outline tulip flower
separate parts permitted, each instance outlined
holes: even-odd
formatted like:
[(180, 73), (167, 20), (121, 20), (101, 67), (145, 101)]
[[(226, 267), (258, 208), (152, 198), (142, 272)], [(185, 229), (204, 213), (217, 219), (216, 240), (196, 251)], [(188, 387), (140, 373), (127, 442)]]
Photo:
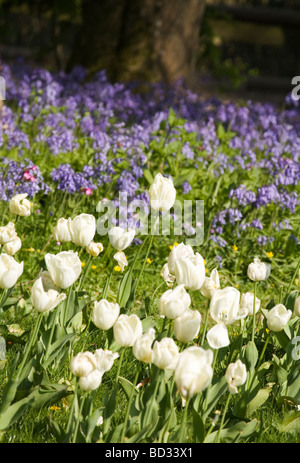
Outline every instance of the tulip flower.
[(86, 246), (86, 250), (89, 255), (93, 257), (98, 257), (99, 254), (103, 251), (104, 247), (103, 247), (102, 243), (96, 243), (93, 241), (92, 241)]
[(213, 352), (210, 350), (204, 350), (203, 348), (196, 346), (191, 346), (180, 353), (174, 377), (177, 388), (182, 397), (185, 399), (191, 398), (195, 394), (205, 390), (210, 385), (213, 374), (212, 364), (213, 358)]
[(213, 349), (219, 349), (228, 346), (230, 343), (226, 326), (222, 323), (218, 323), (212, 327), (207, 333), (206, 335), (209, 346)]
[(127, 231), (121, 227), (115, 226), (110, 229), (108, 233), (109, 239), (112, 246), (118, 251), (122, 251), (126, 249), (132, 242), (135, 236), (135, 230), (129, 230)]
[(236, 288), (232, 287), (225, 287), (224, 289), (220, 289), (215, 291), (210, 302), (210, 314), (214, 321), (224, 323), (225, 325), (229, 325), (242, 318), (246, 317), (249, 311), (245, 309), (240, 309), (240, 292)]
[(190, 256), (184, 258), (182, 257), (175, 261), (175, 275), (178, 285), (184, 285), (186, 289), (193, 291), (201, 288), (204, 282), (205, 278), (205, 266), (204, 261), (202, 257), (198, 252), (194, 255)]
[(266, 315), (268, 328), (272, 331), (277, 332), (281, 331), (287, 324), (290, 319), (292, 315), (292, 311), (287, 309), (283, 304), (278, 304), (268, 311), (267, 316)]
[(31, 210), (32, 204), (29, 200), (26, 199), (28, 195), (29, 194), (26, 193), (22, 194), (18, 194), (13, 197), (10, 201), (9, 205), (9, 209), (12, 214), (25, 217), (30, 215), (31, 214)]
[(265, 280), (269, 277), (271, 270), (271, 265), (260, 261), (260, 259), (256, 258), (255, 257), (254, 262), (253, 262), (249, 264), (247, 272), (248, 278), (256, 282)]
[[(240, 306), (242, 310), (247, 309), (248, 311), (248, 316), (253, 315), (254, 298), (254, 294), (250, 292), (248, 292), (241, 295)], [(260, 299), (256, 297), (255, 300), (255, 312), (256, 314), (259, 310), (260, 306)]]
[(92, 371), (89, 375), (85, 376), (81, 376), (79, 379), (79, 385), (82, 390), (88, 392), (96, 390), (99, 387), (101, 383), (103, 374), (100, 370), (97, 369)]
[(199, 333), (201, 321), (201, 313), (197, 310), (192, 310), (188, 308), (178, 317), (174, 321), (174, 334), (177, 340), (183, 343), (189, 342), (196, 338)]
[(92, 313), (92, 320), (96, 327), (103, 330), (107, 330), (111, 328), (115, 323), (119, 316), (120, 308), (118, 304), (110, 302), (105, 299), (101, 299), (100, 301), (95, 301)]
[(24, 262), (19, 263), (11, 256), (3, 252), (0, 256), (0, 288), (4, 289), (8, 289), (14, 286), (19, 278), (23, 272)]
[(121, 270), (122, 273), (127, 265), (128, 267), (128, 262), (125, 253), (122, 251), (118, 251), (115, 255), (114, 253), (114, 258), (117, 262)]
[(65, 289), (71, 286), (79, 277), (82, 269), (80, 260), (77, 252), (69, 251), (63, 251), (55, 255), (49, 253), (45, 255), (45, 262), (50, 275), (55, 285), (61, 289)]
[(201, 294), (205, 297), (209, 299), (211, 299), (214, 292), (218, 289), (220, 289), (220, 285), (219, 276), (217, 269), (216, 268), (212, 270), (210, 277), (205, 277), (204, 283), (200, 289)]
[(94, 215), (84, 213), (77, 216), (73, 219), (68, 219), (69, 225), (69, 229), (71, 237), (72, 242), (77, 245), (84, 247), (88, 246), (93, 239), (96, 231), (96, 221)]
[(5, 244), (10, 242), (16, 239), (17, 235), (17, 234), (15, 230), (15, 224), (12, 222), (10, 222), (5, 226), (0, 227), (0, 244)]
[(170, 274), (169, 267), (168, 268), (168, 263), (165, 263), (161, 271), (161, 275), (169, 287), (172, 287), (175, 280), (175, 276)]
[(78, 377), (86, 377), (92, 372), (97, 369), (97, 359), (94, 354), (88, 351), (85, 352), (81, 352), (76, 355), (77, 356), (72, 357), (70, 364), (70, 369), (72, 373), (73, 374)]
[(294, 316), (300, 317), (300, 297), (299, 295), (295, 301), (294, 308)]
[(158, 211), (169, 211), (174, 204), (176, 197), (176, 190), (174, 187), (172, 180), (163, 176), (159, 172), (155, 177), (153, 182), (149, 189), (149, 197), (151, 208)]
[(129, 315), (121, 314), (113, 326), (114, 337), (116, 341), (120, 346), (127, 347), (132, 347), (137, 339), (142, 333), (143, 329), (142, 328), (142, 323), (138, 316), (134, 314), (127, 316)]
[(6, 243), (5, 243), (3, 247), (3, 251), (7, 254), (12, 256), (21, 249), (22, 244), (21, 240), (17, 235), (13, 240)]
[(33, 306), (37, 309), (38, 312), (47, 312), (53, 309), (59, 305), (66, 297), (65, 293), (61, 293), (52, 287), (49, 288), (48, 282), (41, 276), (34, 282), (31, 292), (31, 298)]
[(170, 319), (174, 319), (179, 316), (187, 309), (188, 309), (191, 303), (191, 299), (190, 295), (186, 291), (184, 285), (179, 285), (172, 289), (168, 290), (161, 295), (158, 305), (159, 306), (160, 314), (165, 316)]
[(97, 365), (97, 369), (103, 374), (111, 369), (113, 365), (115, 359), (119, 358), (119, 354), (106, 349), (105, 350), (101, 349), (97, 349), (94, 354), (96, 359)]
[(168, 258), (168, 266), (170, 273), (174, 275), (175, 273), (175, 262), (180, 258), (187, 258), (194, 255), (194, 251), (190, 245), (185, 245), (184, 243), (180, 243), (176, 246), (173, 246)]
[(147, 331), (137, 338), (132, 348), (132, 350), (134, 357), (138, 360), (147, 364), (152, 363), (152, 345), (155, 338), (155, 332), (154, 328), (150, 327)]
[(167, 369), (174, 370), (177, 364), (179, 353), (178, 347), (173, 339), (168, 337), (164, 337), (159, 341), (155, 341), (153, 346), (152, 359), (152, 363), (156, 365), (159, 368), (164, 370)]
[(227, 368), (226, 371), (225, 375), (226, 379), (230, 393), (235, 394), (239, 393), (237, 388), (245, 383), (247, 378), (247, 373), (246, 366), (242, 363), (240, 359), (239, 359), (234, 363), (230, 363)]
[(70, 242), (71, 240), (71, 236), (69, 226), (69, 220), (64, 218), (60, 218), (57, 223), (53, 230), (53, 234), (56, 241), (61, 242), (59, 243)]

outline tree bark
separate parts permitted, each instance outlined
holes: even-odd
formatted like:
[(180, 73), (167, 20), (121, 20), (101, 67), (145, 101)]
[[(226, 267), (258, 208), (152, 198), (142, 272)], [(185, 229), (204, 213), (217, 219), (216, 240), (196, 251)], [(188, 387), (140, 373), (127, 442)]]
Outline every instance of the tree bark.
[(83, 4), (83, 17), (82, 26), (78, 36), (78, 43), (69, 66), (79, 63), (89, 68), (92, 72), (101, 69), (105, 69), (112, 80), (122, 80), (163, 81), (170, 83), (182, 77), (189, 84), (193, 78), (197, 56), (201, 23), (205, 6), (205, 0), (85, 0)]

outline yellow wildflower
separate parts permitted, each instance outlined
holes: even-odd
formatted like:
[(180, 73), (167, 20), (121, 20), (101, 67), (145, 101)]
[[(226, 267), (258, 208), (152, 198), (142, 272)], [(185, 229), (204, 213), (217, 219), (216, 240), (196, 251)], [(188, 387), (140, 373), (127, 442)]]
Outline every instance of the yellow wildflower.
[(238, 247), (235, 245), (233, 245), (232, 248), (235, 252), (238, 251)]
[(272, 251), (268, 252), (267, 253), (268, 258), (272, 258), (274, 255)]
[(84, 267), (85, 265), (85, 263), (83, 262), (81, 262), (81, 267)]
[(60, 407), (59, 407), (55, 405), (52, 406), (48, 408), (51, 410), (55, 410), (54, 411), (60, 410)]
[(150, 258), (147, 258), (147, 263), (151, 264), (152, 262)]
[(97, 267), (96, 265), (92, 265), (91, 267), (94, 271)]
[(118, 265), (114, 267), (114, 270), (118, 272), (122, 271), (121, 270), (120, 265), (119, 267)]

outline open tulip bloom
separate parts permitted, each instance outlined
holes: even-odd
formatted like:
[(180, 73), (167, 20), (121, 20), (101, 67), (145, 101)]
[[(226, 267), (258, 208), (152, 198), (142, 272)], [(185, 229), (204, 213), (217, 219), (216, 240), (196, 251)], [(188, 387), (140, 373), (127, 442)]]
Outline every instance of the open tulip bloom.
[(42, 275), (34, 283), (31, 292), (31, 297), (33, 306), (37, 309), (38, 312), (47, 312), (53, 309), (59, 305), (62, 301), (66, 299), (66, 295), (53, 286), (51, 287), (47, 281)]
[(50, 275), (55, 285), (61, 289), (65, 289), (71, 286), (79, 278), (82, 269), (80, 260), (77, 253), (73, 251), (63, 251), (57, 254), (49, 254), (49, 253), (45, 255), (45, 262)]
[(227, 325), (233, 324), (236, 321), (246, 317), (248, 314), (248, 310), (244, 308), (240, 308), (240, 292), (236, 288), (232, 287), (226, 287), (223, 289), (217, 290), (213, 293), (212, 298), (210, 302), (210, 314), (215, 322), (221, 322)]
[(110, 229), (108, 233), (109, 239), (112, 246), (118, 251), (122, 251), (126, 249), (132, 242), (135, 236), (135, 231), (134, 229), (130, 230), (126, 230), (121, 227), (115, 226)]
[(19, 263), (11, 256), (7, 254), (3, 253), (0, 256), (0, 288), (4, 289), (8, 289), (13, 287), (16, 283), (19, 277), (22, 275), (24, 267), (24, 262)]

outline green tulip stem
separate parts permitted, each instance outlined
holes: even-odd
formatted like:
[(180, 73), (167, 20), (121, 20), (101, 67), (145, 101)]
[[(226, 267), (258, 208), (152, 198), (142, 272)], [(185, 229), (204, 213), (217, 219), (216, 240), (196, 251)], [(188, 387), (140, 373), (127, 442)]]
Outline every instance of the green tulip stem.
[(17, 378), (18, 379), (20, 374), (22, 371), (26, 363), (28, 357), (31, 351), (32, 347), (36, 341), (36, 340), (41, 323), (44, 313), (40, 312), (38, 315), (36, 322), (28, 342), (26, 346), (23, 358), (21, 363), (18, 369)]
[(134, 381), (133, 386), (131, 390), (127, 405), (125, 415), (124, 422), (120, 438), (120, 442), (123, 443), (125, 435), (127, 422), (128, 420), (130, 409), (134, 393), (134, 392), (136, 389), (136, 385), (140, 371), (140, 364), (138, 364)]
[(150, 252), (151, 246), (152, 248), (153, 239), (153, 235), (150, 236), (150, 237), (148, 246), (141, 271), (139, 273), (136, 281), (135, 290), (135, 292), (137, 288), (141, 277), (144, 271), (145, 266)]
[(202, 336), (201, 343), (201, 345), (202, 347), (205, 341), (205, 337), (207, 329), (209, 314), (209, 308), (206, 309), (204, 325)]
[(75, 388), (74, 391), (74, 395), (70, 410), (69, 411), (69, 416), (66, 430), (66, 434), (68, 434), (70, 430), (72, 420), (74, 416), (74, 413), (75, 403), (77, 399), (79, 382), (79, 380), (76, 376)]
[(184, 409), (183, 418), (180, 427), (178, 438), (178, 443), (182, 443), (186, 442), (185, 434), (187, 429), (186, 428), (187, 414), (190, 401), (190, 398), (187, 398), (186, 401)]
[(74, 432), (73, 439), (73, 443), (76, 443), (78, 431), (81, 419), (83, 407), (85, 402), (86, 396), (86, 395), (84, 392), (83, 395), (81, 399), (80, 407), (79, 409), (77, 418)]
[(286, 292), (286, 296), (288, 295), (290, 291), (295, 279), (297, 274), (300, 267), (300, 259), (299, 259), (294, 273), (292, 279), (291, 278), (290, 283)]
[(54, 309), (54, 318), (52, 322), (50, 334), (46, 349), (45, 356), (46, 359), (48, 356), (49, 350), (51, 346), (52, 341), (54, 332), (56, 326), (56, 322), (58, 317), (58, 312), (60, 304)]
[(120, 375), (121, 368), (124, 356), (125, 350), (124, 346), (121, 351), (120, 357), (119, 360), (117, 372), (115, 380), (116, 385), (118, 383), (118, 379)]
[(271, 336), (269, 332), (268, 334), (265, 341), (261, 354), (259, 360), (257, 364), (256, 371), (260, 366), (261, 362), (262, 362), (265, 351)]
[(216, 439), (216, 443), (218, 443), (219, 442), (220, 434), (223, 428), (224, 423), (228, 408), (231, 396), (231, 393), (228, 393), (228, 396), (225, 405), (221, 420), (220, 427), (219, 427)]
[(253, 343), (254, 341), (255, 332), (256, 324), (255, 312), (256, 304), (256, 296), (257, 286), (257, 282), (254, 282), (254, 289), (253, 306), (253, 310), (252, 331), (252, 335), (251, 339)]
[(89, 255), (89, 256), (85, 271), (82, 275), (79, 283), (77, 289), (77, 291), (80, 291), (83, 286), (84, 283), (89, 273), (91, 266), (91, 264), (93, 256)]
[[(211, 383), (210, 383), (206, 391), (205, 401), (204, 402), (203, 409), (203, 413), (205, 413), (207, 408), (208, 397), (209, 391), (211, 387)], [(214, 372), (217, 359), (218, 355), (218, 349), (214, 349), (213, 354), (214, 354), (212, 366), (212, 371)]]

